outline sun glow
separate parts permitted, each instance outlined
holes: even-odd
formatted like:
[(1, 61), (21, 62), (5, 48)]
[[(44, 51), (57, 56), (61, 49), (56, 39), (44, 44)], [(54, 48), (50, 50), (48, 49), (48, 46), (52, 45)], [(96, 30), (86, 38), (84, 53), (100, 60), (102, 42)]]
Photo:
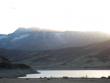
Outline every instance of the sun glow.
[(80, 31), (99, 31), (103, 32), (110, 33), (110, 10), (109, 12), (110, 4), (109, 6), (110, 2), (109, 0), (1, 0), (0, 3), (0, 33), (7, 33), (5, 34), (12, 32), (18, 28), (21, 27), (38, 27), (46, 29), (58, 30), (63, 31), (67, 30)]
[[(71, 27), (73, 26), (69, 27), (44, 27), (46, 28), (41, 27), (41, 29), (48, 29), (58, 31), (76, 31), (89, 32), (103, 32), (109, 34), (110, 34), (110, 28), (99, 27), (93, 26), (86, 26), (82, 27), (76, 26)], [(88, 29), (88, 27), (89, 27), (89, 28)]]

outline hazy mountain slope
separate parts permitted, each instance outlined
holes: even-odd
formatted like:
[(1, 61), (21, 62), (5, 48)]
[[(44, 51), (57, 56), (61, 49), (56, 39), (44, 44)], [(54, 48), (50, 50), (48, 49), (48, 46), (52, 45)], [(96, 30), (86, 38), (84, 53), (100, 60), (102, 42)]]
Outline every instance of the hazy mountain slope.
[(74, 47), (85, 46), (89, 44), (92, 44), (102, 42), (110, 39), (110, 35), (104, 34), (105, 33), (93, 32), (84, 32), (70, 31), (62, 32), (54, 31), (44, 30), (29, 28), (31, 29), (20, 28), (18, 29), (14, 32), (8, 35), (4, 35), (6, 36), (4, 38), (0, 36), (0, 46), (1, 48), (23, 50), (44, 50), (57, 49), (69, 47)]

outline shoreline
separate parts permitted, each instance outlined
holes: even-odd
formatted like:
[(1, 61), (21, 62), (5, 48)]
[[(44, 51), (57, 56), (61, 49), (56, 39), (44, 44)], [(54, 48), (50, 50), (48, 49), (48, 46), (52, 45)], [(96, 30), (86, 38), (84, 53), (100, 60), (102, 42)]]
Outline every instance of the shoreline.
[(110, 68), (109, 68), (103, 67), (105, 68), (99, 67), (100, 68), (96, 67), (70, 67), (72, 68), (68, 67), (37, 67), (31, 66), (32, 68), (36, 70), (36, 69), (39, 70), (110, 70)]
[(34, 73), (38, 74), (38, 72), (31, 69), (0, 69), (0, 78), (14, 78), (26, 76), (28, 74), (34, 74)]
[(101, 78), (103, 79), (99, 78), (12, 78), (10, 79), (6, 78), (2, 78), (1, 80), (0, 78), (0, 83), (110, 83), (110, 79), (109, 79), (103, 78), (105, 79)]

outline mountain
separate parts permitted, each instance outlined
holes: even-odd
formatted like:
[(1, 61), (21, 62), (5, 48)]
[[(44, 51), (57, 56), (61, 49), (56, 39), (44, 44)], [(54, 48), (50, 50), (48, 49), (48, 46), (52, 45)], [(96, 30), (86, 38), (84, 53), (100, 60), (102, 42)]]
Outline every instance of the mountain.
[(6, 35), (0, 35), (0, 48), (10, 49), (23, 50), (38, 50), (36, 51), (42, 50), (40, 51), (45, 50), (58, 49), (62, 48), (73, 47), (78, 47), (85, 46), (87, 45), (96, 43), (105, 41), (110, 39), (110, 36), (106, 34), (97, 32), (86, 32), (70, 31), (66, 31), (62, 32), (58, 31), (45, 30), (32, 28), (27, 29), (25, 28), (18, 28), (16, 31), (10, 34)]
[(9, 59), (11, 62), (19, 64), (26, 64), (36, 69), (110, 69), (110, 51), (109, 53), (110, 45), (110, 35), (104, 34), (105, 33), (93, 32), (86, 32), (68, 31), (62, 32), (45, 30), (30, 28), (31, 29), (19, 28), (14, 32), (10, 34), (6, 35), (0, 35), (0, 56), (3, 56)]

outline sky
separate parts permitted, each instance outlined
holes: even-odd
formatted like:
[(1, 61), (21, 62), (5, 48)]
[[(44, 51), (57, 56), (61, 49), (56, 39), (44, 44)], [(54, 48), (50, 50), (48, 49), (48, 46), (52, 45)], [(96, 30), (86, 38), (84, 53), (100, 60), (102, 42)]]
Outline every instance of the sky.
[(33, 27), (48, 29), (59, 30), (66, 31), (64, 30), (87, 31), (101, 31), (105, 32), (110, 33), (110, 0), (0, 0), (0, 33), (3, 34), (7, 34), (12, 32), (16, 30), (17, 28), (22, 27), (28, 28)]

